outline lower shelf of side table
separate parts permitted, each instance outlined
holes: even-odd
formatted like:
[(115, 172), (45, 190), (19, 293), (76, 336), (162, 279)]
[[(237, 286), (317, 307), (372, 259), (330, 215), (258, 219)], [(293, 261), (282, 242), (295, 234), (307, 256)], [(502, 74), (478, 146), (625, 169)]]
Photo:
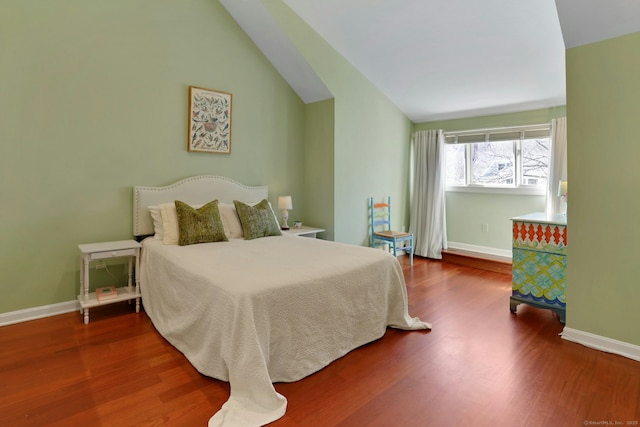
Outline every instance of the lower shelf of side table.
[(82, 309), (95, 307), (99, 306), (106, 305), (117, 302), (130, 300), (142, 297), (141, 296), (140, 292), (136, 292), (134, 287), (130, 290), (127, 286), (123, 287), (116, 288), (117, 292), (117, 296), (105, 300), (99, 301), (98, 300), (95, 292), (89, 293), (87, 298), (83, 295), (78, 295), (78, 300)]

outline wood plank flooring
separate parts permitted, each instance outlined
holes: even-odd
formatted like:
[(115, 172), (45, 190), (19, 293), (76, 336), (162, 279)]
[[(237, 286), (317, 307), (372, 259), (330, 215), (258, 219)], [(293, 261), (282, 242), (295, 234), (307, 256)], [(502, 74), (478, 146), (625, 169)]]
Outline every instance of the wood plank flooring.
[[(433, 331), (401, 331), (389, 329), (383, 338), (355, 350), (315, 374), (295, 383), (277, 383), (275, 388), (289, 399), (286, 416), (270, 425), (275, 427), (294, 426), (550, 426), (637, 425), (640, 418), (640, 363), (565, 341), (558, 336), (563, 326), (552, 312), (519, 305), (517, 316), (509, 313), (510, 276), (416, 257), (413, 268), (401, 257), (409, 294), (410, 314), (433, 324)], [(160, 337), (144, 313), (136, 314), (126, 302), (92, 310), (91, 323), (85, 326), (77, 312), (0, 328), (0, 426), (204, 426), (229, 396), (229, 384), (200, 375), (177, 350)]]
[(450, 248), (442, 251), (442, 260), (447, 263), (471, 267), (510, 275), (512, 272), (512, 262), (510, 258), (494, 255), (486, 254), (458, 249)]

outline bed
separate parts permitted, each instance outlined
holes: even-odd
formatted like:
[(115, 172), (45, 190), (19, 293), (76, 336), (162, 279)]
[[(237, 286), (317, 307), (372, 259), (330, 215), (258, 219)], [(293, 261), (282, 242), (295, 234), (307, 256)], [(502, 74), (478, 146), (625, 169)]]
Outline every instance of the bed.
[[(321, 369), (355, 348), (382, 337), (388, 327), (410, 330), (430, 329), (431, 325), (408, 315), (406, 287), (401, 267), (395, 257), (385, 251), (316, 239), (284, 235), (254, 236), (246, 219), (243, 203), (255, 210), (268, 201), (268, 187), (248, 187), (226, 177), (205, 175), (188, 178), (164, 187), (135, 186), (134, 191), (134, 235), (140, 238), (143, 244), (140, 272), (142, 298), (145, 310), (158, 332), (181, 352), (200, 373), (230, 383), (230, 397), (209, 421), (209, 426), (257, 426), (266, 424), (283, 416), (286, 410), (286, 398), (274, 390), (273, 383), (297, 381)], [(183, 245), (167, 242), (167, 224), (157, 221), (177, 199), (198, 212), (215, 200), (227, 240)], [(269, 205), (270, 221), (277, 222)]]

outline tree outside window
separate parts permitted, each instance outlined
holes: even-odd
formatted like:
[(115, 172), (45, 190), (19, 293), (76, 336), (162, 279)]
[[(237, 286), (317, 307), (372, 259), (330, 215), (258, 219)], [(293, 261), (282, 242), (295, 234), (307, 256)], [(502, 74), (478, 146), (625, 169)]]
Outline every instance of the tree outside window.
[(541, 188), (546, 186), (549, 169), (550, 149), (550, 137), (512, 140), (456, 144), (446, 144), (446, 186), (467, 187), (518, 188)]

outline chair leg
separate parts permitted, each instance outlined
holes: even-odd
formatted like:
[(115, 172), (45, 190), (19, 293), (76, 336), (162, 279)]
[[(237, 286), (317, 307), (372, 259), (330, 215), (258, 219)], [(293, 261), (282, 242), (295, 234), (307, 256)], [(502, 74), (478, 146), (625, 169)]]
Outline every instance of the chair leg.
[(410, 263), (411, 267), (413, 265), (414, 249), (414, 245), (413, 236), (410, 240), (410, 246), (411, 244), (410, 251)]

